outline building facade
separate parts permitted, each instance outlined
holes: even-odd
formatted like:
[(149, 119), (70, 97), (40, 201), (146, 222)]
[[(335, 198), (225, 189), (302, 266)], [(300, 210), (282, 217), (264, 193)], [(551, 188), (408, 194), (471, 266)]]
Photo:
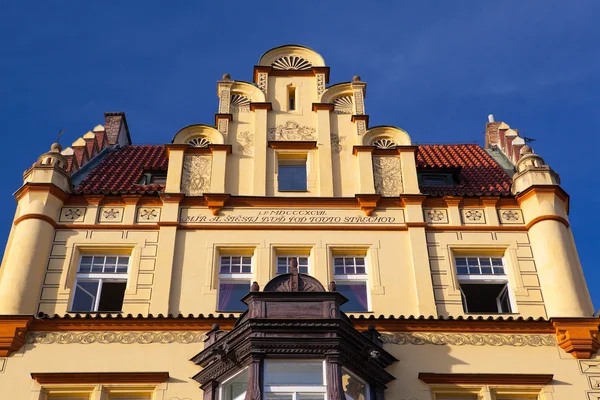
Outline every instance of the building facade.
[(182, 127), (167, 145), (133, 145), (124, 113), (105, 113), (105, 120), (65, 149), (56, 143), (25, 172), (23, 185), (15, 194), (17, 207), (0, 270), (0, 398), (4, 399), (303, 400), (581, 399), (600, 400), (600, 368), (598, 327), (569, 224), (569, 196), (560, 186), (560, 178), (508, 124), (488, 119), (485, 145), (414, 145), (407, 131), (387, 125), (371, 126), (365, 104), (367, 84), (356, 75), (351, 81), (329, 85), (329, 70), (320, 54), (303, 46), (285, 45), (265, 52), (254, 67), (253, 82), (234, 80), (227, 73), (217, 84), (218, 108), (213, 125), (195, 124)]

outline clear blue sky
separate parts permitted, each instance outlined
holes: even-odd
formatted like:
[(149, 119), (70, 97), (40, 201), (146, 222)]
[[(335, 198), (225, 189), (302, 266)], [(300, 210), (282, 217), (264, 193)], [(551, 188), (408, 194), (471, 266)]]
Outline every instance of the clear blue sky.
[(372, 125), (387, 124), (404, 128), (417, 143), (483, 143), (483, 133), (489, 112), (535, 140), (533, 147), (561, 177), (564, 189), (571, 195), (571, 221), (586, 277), (596, 308), (600, 308), (599, 264), (593, 253), (598, 250), (599, 177), (598, 172), (600, 121), (600, 1), (368, 1), (172, 1), (32, 2), (0, 1), (0, 124), (3, 142), (4, 188), (0, 193), (0, 243), (4, 243), (16, 208), (12, 194), (21, 184), (22, 172), (50, 147), (60, 127), (68, 130), (62, 141), (67, 145), (103, 121), (104, 111), (125, 111), (134, 143), (167, 143), (179, 128), (194, 123), (213, 123), (217, 109), (216, 82), (226, 71), (234, 79), (252, 81), (252, 67), (265, 50), (287, 43), (303, 44), (320, 52), (331, 69), (331, 82), (347, 81), (358, 73), (368, 84), (366, 107)]

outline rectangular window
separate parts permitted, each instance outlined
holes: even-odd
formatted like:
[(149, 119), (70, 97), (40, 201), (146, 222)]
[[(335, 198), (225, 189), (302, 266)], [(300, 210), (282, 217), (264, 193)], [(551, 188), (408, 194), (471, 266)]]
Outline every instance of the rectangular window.
[(278, 191), (307, 191), (307, 161), (306, 156), (302, 157), (298, 156), (289, 158), (284, 158), (279, 155), (278, 160)]
[(463, 308), (466, 313), (511, 313), (511, 304), (509, 294), (508, 279), (502, 257), (490, 257), (486, 256), (478, 257), (473, 257), (456, 257), (455, 260), (459, 286), (462, 296)]
[(83, 255), (80, 260), (78, 271), (76, 278), (74, 294), (71, 307), (71, 311), (76, 312), (121, 312), (127, 281), (127, 276), (129, 261), (129, 256), (111, 255)]
[(311, 360), (265, 360), (264, 373), (264, 385), (265, 399), (270, 400), (324, 400), (326, 395), (325, 374), (325, 365), (323, 361)]
[(252, 276), (252, 257), (247, 255), (224, 255), (220, 257), (218, 297), (217, 311), (241, 312), (246, 310), (247, 305), (240, 300), (249, 292)]
[(369, 310), (368, 301), (368, 289), (367, 284), (368, 280), (368, 276), (366, 272), (365, 256), (333, 256), (334, 272), (334, 279), (337, 287), (337, 291), (346, 297), (349, 301), (341, 306), (341, 310), (345, 312), (365, 312)]
[(290, 259), (296, 259), (298, 267), (298, 272), (300, 273), (309, 274), (309, 265), (308, 256), (297, 256), (294, 255), (290, 256), (277, 256), (277, 263), (276, 274), (290, 273)]
[(296, 88), (292, 86), (291, 86), (289, 87), (288, 88), (288, 111), (292, 111), (296, 110)]

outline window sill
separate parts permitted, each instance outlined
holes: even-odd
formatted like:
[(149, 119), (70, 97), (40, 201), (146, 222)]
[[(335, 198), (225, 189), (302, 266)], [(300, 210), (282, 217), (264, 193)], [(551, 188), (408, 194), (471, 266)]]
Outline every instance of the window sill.
[(67, 313), (72, 314), (123, 314), (123, 311), (78, 311), (68, 310)]
[(309, 190), (278, 190), (278, 192), (283, 193), (297, 192), (298, 193), (309, 193)]

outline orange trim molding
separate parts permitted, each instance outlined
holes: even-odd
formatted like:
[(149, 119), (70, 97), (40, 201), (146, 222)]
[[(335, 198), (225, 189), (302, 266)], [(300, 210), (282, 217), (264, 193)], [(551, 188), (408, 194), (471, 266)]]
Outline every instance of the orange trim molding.
[(526, 225), (526, 227), (528, 230), (534, 225), (540, 222), (549, 220), (553, 221), (557, 221), (561, 223), (567, 227), (567, 229), (570, 225), (569, 222), (565, 218), (555, 215), (547, 215), (543, 216), (540, 216), (535, 218)]
[(226, 151), (228, 155), (232, 153), (232, 145), (222, 144), (211, 144), (207, 146), (209, 147), (197, 148), (191, 147), (187, 147), (185, 151), (186, 154), (211, 154), (217, 151)]
[(358, 152), (369, 152), (373, 153), (375, 151), (375, 147), (373, 146), (354, 145), (353, 148), (353, 155), (357, 155)]
[(218, 215), (220, 210), (224, 207), (228, 199), (231, 197), (230, 194), (222, 194), (218, 193), (218, 194), (205, 193), (204, 196), (205, 201), (213, 216)]
[(185, 198), (185, 194), (181, 193), (162, 193), (161, 192), (160, 197), (163, 203), (179, 203)]
[(357, 194), (355, 196), (359, 204), (361, 209), (365, 214), (367, 216), (371, 216), (373, 212), (377, 207), (378, 203), (381, 198), (381, 196), (377, 194)]
[(263, 110), (272, 111), (272, 103), (270, 102), (251, 102), (250, 105), (250, 110), (252, 111), (259, 110)]
[(541, 193), (548, 193), (556, 195), (560, 199), (565, 203), (566, 211), (568, 215), (569, 211), (570, 203), (570, 198), (568, 194), (559, 186), (549, 185), (535, 185), (530, 187), (524, 191), (516, 195), (516, 199), (519, 205), (528, 199), (536, 194)]
[(334, 105), (330, 103), (312, 103), (312, 111), (315, 112), (321, 110), (329, 111), (333, 111), (334, 109)]
[(33, 316), (11, 315), (0, 316), (0, 357), (7, 357), (22, 347), (26, 342), (26, 337), (29, 326), (33, 320)]
[(600, 320), (588, 318), (553, 318), (552, 323), (556, 330), (558, 345), (564, 350), (578, 359), (590, 359), (600, 348), (600, 342), (598, 337)]
[(482, 373), (419, 373), (418, 378), (422, 381), (428, 384), (451, 384), (502, 385), (521, 385), (544, 386), (549, 384), (553, 379), (553, 374), (504, 374)]
[(370, 115), (362, 114), (360, 115), (352, 115), (351, 118), (351, 122), (355, 122), (361, 120), (365, 121), (368, 128), (369, 116)]
[(268, 146), (274, 149), (278, 149), (309, 150), (317, 148), (317, 141), (268, 141)]
[(55, 185), (50, 183), (26, 183), (19, 189), (15, 192), (14, 196), (18, 203), (23, 196), (30, 192), (47, 192), (53, 195), (63, 202), (63, 203), (67, 201), (69, 197), (69, 193), (66, 193)]
[(51, 225), (56, 229), (57, 225), (56, 221), (50, 217), (46, 215), (42, 214), (26, 214), (15, 219), (14, 224), (15, 226), (22, 222), (22, 221), (30, 219), (35, 219), (42, 220), (49, 223)]
[(457, 207), (460, 206), (460, 205), (463, 200), (463, 198), (462, 197), (446, 196), (442, 198), (443, 199), (448, 207), (455, 206)]
[(233, 120), (233, 116), (232, 114), (216, 113), (215, 116), (215, 126), (218, 126), (218, 123), (220, 119), (228, 119), (226, 120), (231, 121)]
[(169, 372), (93, 372), (87, 373), (83, 372), (63, 372), (61, 373), (30, 373), (31, 377), (40, 384), (105, 384), (109, 383), (130, 384), (159, 384), (169, 379)]
[(189, 146), (186, 144), (165, 144), (167, 160), (170, 156), (170, 152), (173, 150), (180, 151), (185, 151)]

